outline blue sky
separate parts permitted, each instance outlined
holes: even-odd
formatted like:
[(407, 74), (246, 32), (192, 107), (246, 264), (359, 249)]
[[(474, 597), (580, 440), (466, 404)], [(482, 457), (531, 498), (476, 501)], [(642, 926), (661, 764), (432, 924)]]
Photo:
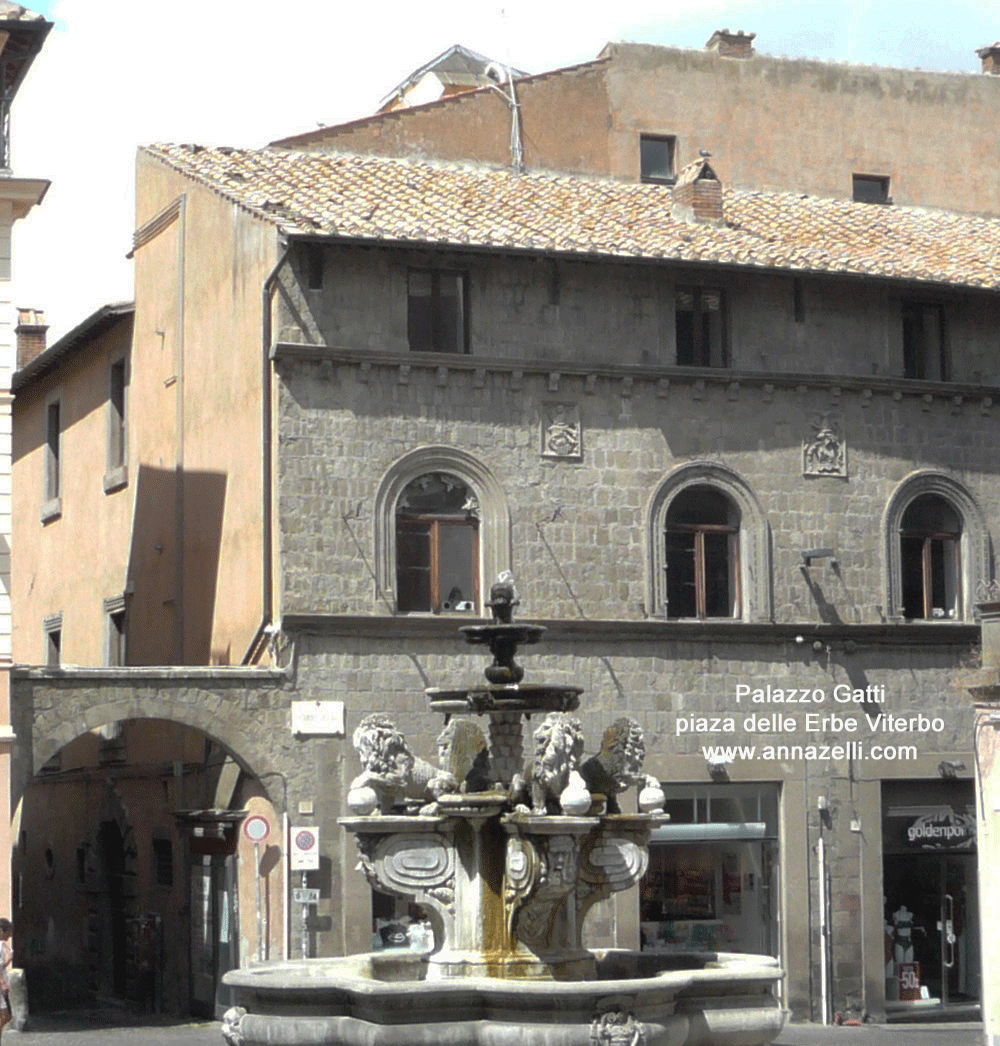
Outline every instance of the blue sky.
[(56, 338), (102, 304), (131, 296), (131, 269), (125, 258), (134, 225), (133, 162), (137, 145), (161, 140), (256, 146), (278, 137), (365, 115), (408, 73), (456, 42), (534, 73), (594, 58), (605, 42), (624, 39), (700, 49), (717, 27), (757, 32), (757, 49), (765, 53), (946, 71), (978, 72), (976, 49), (1000, 39), (1000, 0), (932, 2), (925, 0), (767, 0), (756, 4), (693, 0), (627, 0), (571, 7), (562, 0), (434, 0), (420, 5), (408, 0), (353, 5), (344, 0), (214, 0), (173, 9), (137, 0), (30, 0), (28, 5), (56, 23), (20, 92), (12, 116), (14, 174), (53, 180), (46, 201), (15, 229), (15, 303), (46, 309)]

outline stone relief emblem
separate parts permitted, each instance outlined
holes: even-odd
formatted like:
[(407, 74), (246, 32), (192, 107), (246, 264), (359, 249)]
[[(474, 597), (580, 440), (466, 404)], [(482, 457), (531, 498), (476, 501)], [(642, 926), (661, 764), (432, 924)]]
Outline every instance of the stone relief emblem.
[(647, 1038), (643, 1026), (637, 1022), (632, 1014), (616, 1008), (595, 1017), (592, 1023), (590, 1039), (592, 1046), (646, 1046)]
[(578, 459), (582, 457), (582, 430), (578, 405), (567, 403), (543, 403), (542, 432), (542, 456), (551, 458)]
[(846, 442), (836, 422), (831, 422), (827, 414), (823, 414), (820, 419), (812, 423), (814, 435), (803, 442), (803, 476), (826, 476), (847, 477), (847, 453)]

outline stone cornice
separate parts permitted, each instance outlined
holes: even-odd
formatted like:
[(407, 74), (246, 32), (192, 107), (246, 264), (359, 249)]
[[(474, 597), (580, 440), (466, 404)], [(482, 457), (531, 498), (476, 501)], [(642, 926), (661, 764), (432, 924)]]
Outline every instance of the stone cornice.
[(15, 220), (25, 217), (33, 205), (40, 204), (51, 184), (48, 179), (30, 179), (10, 177), (0, 177), (0, 200), (9, 201), (13, 206), (13, 215)]
[(766, 400), (777, 391), (827, 390), (834, 399), (847, 392), (859, 395), (863, 402), (877, 394), (895, 399), (921, 399), (926, 404), (948, 401), (953, 409), (975, 407), (986, 413), (1000, 401), (1000, 386), (954, 382), (936, 382), (883, 376), (861, 377), (855, 376), (668, 366), (646, 367), (560, 360), (523, 359), (454, 354), (378, 351), (337, 346), (281, 342), (273, 344), (270, 357), (276, 362), (326, 362), (359, 369), (362, 377), (374, 369), (397, 369), (399, 384), (407, 384), (413, 371), (433, 371), (438, 382), (446, 383), (451, 373), (472, 373), (475, 384), (491, 373), (509, 374), (514, 388), (527, 376), (544, 376), (553, 392), (558, 390), (559, 382), (566, 377), (584, 378), (585, 392), (592, 391), (598, 379), (620, 382), (622, 396), (631, 395), (636, 383), (653, 384), (657, 397), (667, 398), (673, 386), (689, 388), (696, 398), (709, 386), (724, 386), (732, 400), (745, 388), (761, 392)]
[[(799, 645), (804, 647), (818, 641), (825, 647), (829, 644), (862, 646), (933, 647), (965, 648), (979, 641), (980, 629), (976, 624), (940, 623), (878, 624), (862, 625), (840, 624), (781, 624), (733, 622), (688, 622), (649, 620), (559, 620), (535, 618), (531, 621), (546, 627), (544, 643), (563, 642), (663, 643), (667, 642)], [(464, 646), (464, 640), (458, 630), (464, 624), (482, 624), (484, 619), (461, 616), (411, 615), (347, 615), (318, 613), (314, 614), (285, 614), (281, 621), (284, 633), (391, 640), (450, 639)]]
[(30, 679), (37, 682), (48, 680), (54, 682), (105, 682), (112, 686), (144, 685), (159, 682), (175, 685), (225, 681), (247, 683), (268, 683), (280, 685), (288, 680), (290, 674), (287, 669), (216, 666), (147, 666), (137, 667), (77, 666), (41, 667), (15, 664), (11, 669), (11, 679), (16, 680)]

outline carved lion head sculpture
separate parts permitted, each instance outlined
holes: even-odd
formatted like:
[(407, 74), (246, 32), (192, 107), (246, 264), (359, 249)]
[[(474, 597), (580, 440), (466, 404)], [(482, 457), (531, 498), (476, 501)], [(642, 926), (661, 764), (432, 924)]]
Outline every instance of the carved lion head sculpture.
[(363, 770), (374, 776), (389, 778), (406, 778), (414, 763), (414, 757), (407, 744), (404, 736), (385, 713), (373, 713), (362, 719), (353, 735), (353, 743), (359, 755)]
[(641, 772), (645, 757), (644, 739), (642, 730), (638, 723), (630, 717), (621, 717), (609, 726), (603, 735), (600, 759), (618, 791), (623, 791), (643, 780)]
[(551, 791), (563, 788), (570, 773), (578, 767), (584, 746), (582, 726), (577, 718), (562, 712), (550, 712), (535, 732), (535, 748), (531, 777)]

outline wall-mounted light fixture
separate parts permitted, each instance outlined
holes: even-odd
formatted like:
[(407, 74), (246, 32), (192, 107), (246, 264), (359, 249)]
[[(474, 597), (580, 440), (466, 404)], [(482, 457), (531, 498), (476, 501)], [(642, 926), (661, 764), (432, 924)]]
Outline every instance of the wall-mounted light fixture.
[(804, 566), (809, 567), (813, 566), (815, 561), (829, 559), (831, 567), (837, 567), (837, 562), (836, 549), (826, 547), (800, 551)]

